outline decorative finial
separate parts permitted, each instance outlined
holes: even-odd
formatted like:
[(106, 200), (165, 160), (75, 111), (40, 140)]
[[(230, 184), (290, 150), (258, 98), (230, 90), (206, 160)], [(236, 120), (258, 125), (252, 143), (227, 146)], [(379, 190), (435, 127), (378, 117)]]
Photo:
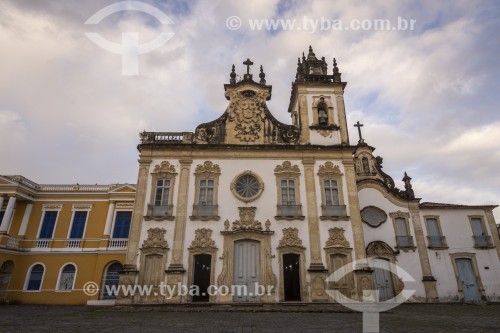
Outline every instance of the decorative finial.
[(263, 67), (261, 64), (260, 68), (260, 72), (259, 76), (260, 78), (260, 82), (258, 82), (262, 85), (265, 85), (266, 83), (264, 70), (263, 72)]
[(236, 79), (235, 66), (233, 63), (232, 68), (232, 70), (230, 74), (230, 84), (236, 84)]
[(333, 73), (335, 74), (339, 73), (339, 69), (338, 69), (336, 60), (337, 59), (333, 58)]
[(313, 51), (312, 46), (309, 46), (309, 51), (307, 59), (310, 60), (317, 60), (317, 59)]
[(302, 60), (305, 61), (306, 57), (305, 59), (305, 54), (303, 51)]

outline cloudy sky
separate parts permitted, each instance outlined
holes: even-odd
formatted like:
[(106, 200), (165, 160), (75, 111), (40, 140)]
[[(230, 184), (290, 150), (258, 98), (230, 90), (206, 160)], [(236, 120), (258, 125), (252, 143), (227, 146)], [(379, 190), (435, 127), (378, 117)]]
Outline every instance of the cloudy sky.
[[(290, 122), (287, 111), (291, 82), (295, 76), (297, 58), (312, 45), (317, 56), (325, 56), (329, 63), (336, 56), (344, 81), (348, 82), (345, 96), (348, 123), (363, 122), (366, 142), (377, 148), (376, 153), (384, 158), (384, 169), (399, 182), (405, 170), (413, 177), (415, 193), (426, 201), (500, 204), (500, 6), (494, 1), (423, 1), (415, 2), (394, 0), (374, 1), (228, 1), (144, 1), (167, 15), (174, 24), (163, 25), (149, 14), (132, 11), (113, 13), (95, 25), (84, 24), (95, 12), (117, 1), (39, 1), (17, 0), (0, 3), (0, 157), (0, 174), (21, 174), (39, 183), (108, 183), (136, 181), (138, 133), (145, 129), (151, 131), (193, 131), (197, 124), (217, 118), (227, 108), (222, 85), (228, 82), (231, 65), (235, 63), (238, 73), (244, 73), (243, 59), (249, 58), (265, 68), (267, 83), (273, 85), (273, 98), (268, 105), (275, 116), (283, 122)], [(86, 37), (85, 32), (95, 32), (111, 42), (122, 44), (122, 32), (138, 32), (140, 44), (153, 40), (162, 32), (174, 34), (163, 46), (139, 57), (139, 75), (122, 76), (122, 57), (99, 47)], [(414, 30), (331, 30), (325, 21), (340, 20), (344, 26), (364, 20), (387, 19), (397, 25), (398, 17), (408, 20), (416, 20)], [(275, 30), (252, 29), (250, 19), (281, 19), (296, 20), (293, 28), (280, 26)], [(227, 28), (228, 18), (234, 16), (241, 18), (241, 28), (235, 29), (234, 19)], [(351, 143), (356, 143), (357, 133), (350, 127)], [(315, 30), (303, 21), (319, 22)]]

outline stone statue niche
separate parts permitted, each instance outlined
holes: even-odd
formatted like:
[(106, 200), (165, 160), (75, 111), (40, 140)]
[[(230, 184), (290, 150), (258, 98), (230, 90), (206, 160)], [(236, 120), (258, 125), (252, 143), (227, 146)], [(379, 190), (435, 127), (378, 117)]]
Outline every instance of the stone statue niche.
[(320, 126), (327, 126), (328, 124), (328, 107), (325, 101), (324, 102), (324, 97), (322, 97), (321, 96), (320, 101), (317, 105), (318, 118), (318, 122)]

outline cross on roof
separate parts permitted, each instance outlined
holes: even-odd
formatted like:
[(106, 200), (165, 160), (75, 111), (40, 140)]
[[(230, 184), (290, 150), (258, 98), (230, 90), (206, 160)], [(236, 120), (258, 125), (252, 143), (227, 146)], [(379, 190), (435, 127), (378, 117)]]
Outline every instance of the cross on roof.
[(365, 125), (361, 124), (358, 120), (357, 123), (353, 126), (358, 128), (359, 139), (358, 143), (364, 143), (364, 141), (362, 137), (361, 128)]
[(254, 64), (251, 60), (247, 58), (247, 60), (242, 63), (247, 66), (247, 74), (251, 74), (249, 72), (250, 66)]

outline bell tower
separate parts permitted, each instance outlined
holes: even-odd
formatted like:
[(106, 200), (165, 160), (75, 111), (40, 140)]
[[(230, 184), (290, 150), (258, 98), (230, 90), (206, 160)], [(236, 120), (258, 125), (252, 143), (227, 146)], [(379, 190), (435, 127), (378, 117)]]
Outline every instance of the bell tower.
[(293, 124), (300, 129), (300, 143), (318, 145), (349, 145), (348, 133), (343, 95), (346, 83), (341, 81), (341, 76), (335, 57), (333, 61), (333, 69), (332, 74), (328, 74), (328, 66), (324, 57), (318, 59), (310, 45), (307, 56), (303, 53), (302, 58), (298, 58), (296, 78), (292, 85), (292, 92), (288, 111), (291, 115)]

